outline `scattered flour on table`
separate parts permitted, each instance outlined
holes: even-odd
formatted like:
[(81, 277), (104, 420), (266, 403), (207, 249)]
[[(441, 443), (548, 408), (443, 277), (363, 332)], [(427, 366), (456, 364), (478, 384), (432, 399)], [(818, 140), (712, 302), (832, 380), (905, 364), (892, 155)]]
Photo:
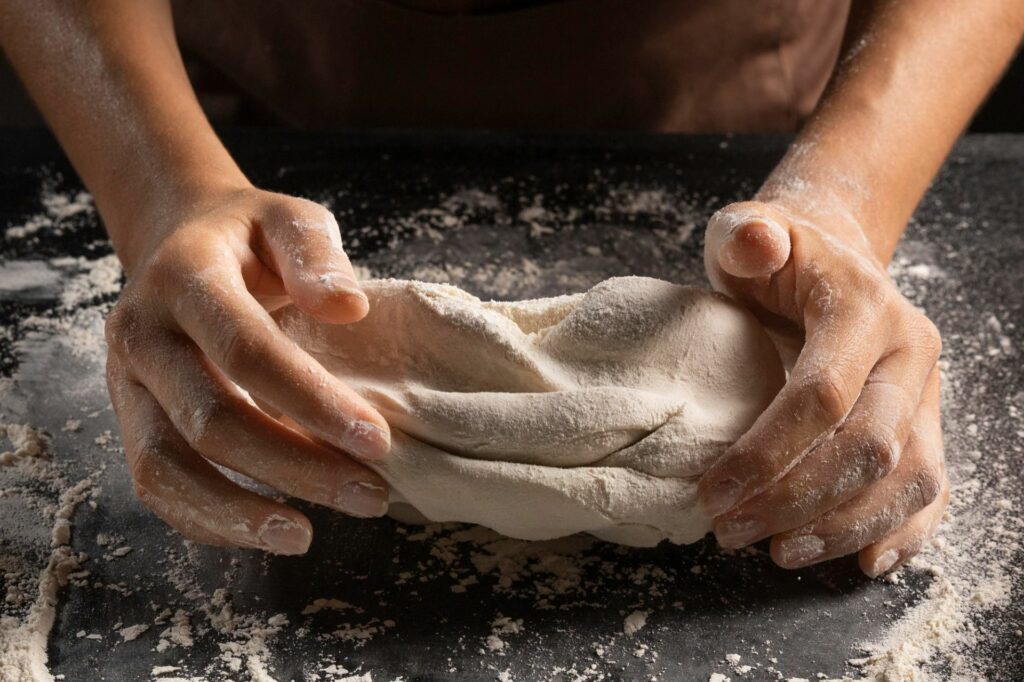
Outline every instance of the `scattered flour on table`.
[(20, 224), (7, 227), (4, 234), (7, 240), (19, 240), (30, 237), (43, 230), (61, 234), (72, 219), (76, 217), (88, 217), (95, 213), (94, 203), (91, 195), (83, 190), (70, 193), (61, 192), (56, 189), (60, 178), (52, 177), (43, 181), (39, 198), (43, 210), (29, 217)]
[[(0, 515), (4, 520), (0, 567), (6, 592), (0, 610), (0, 680), (7, 682), (36, 682), (53, 680), (47, 668), (47, 640), (54, 623), (60, 590), (69, 584), (80, 585), (88, 578), (87, 554), (72, 549), (72, 516), (83, 501), (95, 506), (95, 480), (103, 471), (98, 470), (77, 481), (70, 479), (60, 458), (52, 452), (50, 435), (35, 425), (9, 421), (9, 408), (19, 402), (13, 397), (14, 379), (3, 379), (0, 388), (0, 442), (10, 443), (10, 449), (0, 449)], [(13, 300), (53, 300), (54, 306), (49, 314), (24, 317), (3, 335), (17, 344), (23, 341), (51, 340), (70, 349), (75, 356), (103, 360), (102, 323), (106, 303), (120, 290), (121, 267), (111, 255), (97, 259), (61, 258), (44, 261), (22, 261), (0, 264), (0, 293)], [(56, 193), (51, 183), (44, 183), (41, 201), (45, 210), (19, 226), (7, 228), (6, 239), (24, 239), (45, 230), (62, 231), (70, 218), (95, 216), (90, 196), (81, 192), (71, 195)], [(65, 424), (67, 432), (80, 429), (82, 420), (69, 418)], [(128, 628), (126, 639), (142, 631)]]
[[(6, 523), (17, 525), (26, 520), (15, 515), (18, 511), (12, 505), (33, 507), (35, 525), (48, 524), (51, 529), (48, 553), (35, 554), (44, 562), (41, 569), (31, 566), (31, 557), (16, 553), (0, 555), (6, 586), (5, 607), (0, 613), (0, 679), (6, 682), (50, 682), (54, 679), (47, 668), (47, 641), (55, 620), (59, 592), (72, 578), (79, 577), (81, 568), (88, 557), (71, 549), (71, 519), (77, 506), (91, 494), (93, 480), (89, 478), (70, 484), (50, 458), (48, 448), (49, 438), (39, 430), (25, 424), (0, 424), (0, 435), (11, 441), (15, 449), (0, 454), (0, 465), (3, 469), (0, 481), (0, 510)], [(22, 485), (31, 486), (31, 491), (19, 489)]]
[(13, 299), (31, 301), (56, 297), (58, 303), (46, 314), (30, 315), (21, 320), (17, 331), (20, 336), (43, 335), (68, 348), (76, 358), (102, 363), (104, 359), (103, 321), (121, 287), (123, 273), (119, 262), (113, 254), (93, 259), (78, 257), (57, 258), (46, 261), (13, 262), (0, 264), (0, 294), (4, 291), (4, 281), (32, 284), (8, 289)]
[[(463, 189), (439, 198), (437, 206), (386, 219), (384, 226), (364, 226), (365, 234), (347, 238), (347, 243), (357, 245), (368, 236), (376, 236), (382, 229), (403, 235), (402, 240), (394, 239), (387, 248), (359, 261), (365, 279), (391, 277), (457, 285), (480, 297), (512, 300), (586, 290), (606, 278), (618, 275), (648, 275), (687, 284), (704, 284), (681, 260), (677, 270), (667, 265), (688, 246), (691, 234), (717, 206), (717, 198), (701, 201), (665, 190), (619, 184), (593, 192), (602, 198), (589, 207), (564, 207), (562, 201), (539, 194), (518, 199), (525, 207), (518, 209), (492, 191), (477, 188)], [(636, 262), (649, 264), (651, 271), (636, 271)], [(467, 260), (465, 253), (486, 254)], [(600, 223), (600, 231), (587, 228)], [(559, 185), (554, 194), (568, 189)]]
[[(905, 594), (914, 579), (927, 585), (919, 600), (852, 658), (845, 680), (979, 679), (986, 642), (1020, 626), (997, 616), (1021, 581), (1022, 497), (1004, 473), (1024, 458), (1024, 395), (1007, 396), (1002, 413), (966, 413), (945, 423), (953, 491), (950, 512), (936, 539), (907, 567), (888, 577), (896, 594)], [(413, 235), (411, 242), (356, 264), (361, 277), (394, 275), (461, 284), (481, 296), (520, 298), (527, 292), (580, 290), (619, 271), (618, 249), (671, 257), (710, 207), (690, 204), (662, 192), (621, 188), (590, 215), (546, 208), (544, 197), (533, 197), (522, 210), (511, 210), (490, 191), (470, 188), (443, 198), (437, 207), (396, 219)], [(605, 594), (623, 584), (643, 585), (650, 600), (616, 616), (605, 634), (579, 643), (579, 660), (571, 665), (536, 670), (533, 677), (584, 680), (613, 679), (606, 668), (624, 653), (657, 661), (649, 618), (688, 605), (658, 600), (678, 580), (701, 577), (715, 561), (736, 559), (708, 556), (703, 566), (667, 566), (651, 563), (624, 570), (618, 562), (597, 553), (595, 539), (579, 536), (544, 542), (512, 540), (478, 527), (437, 524), (395, 528), (403, 544), (427, 550), (428, 558), (399, 572), (393, 590), (412, 595), (436, 582), (457, 594), (485, 590), (523, 600), (538, 620), (551, 613), (603, 607)], [(329, 682), (373, 682), (374, 674), (331, 652), (341, 645), (357, 648), (399, 625), (374, 608), (382, 595), (323, 595), (284, 614), (249, 605), (242, 609), (228, 589), (205, 589), (198, 580), (201, 549), (171, 538), (160, 577), (176, 589), (176, 602), (158, 605), (149, 622), (134, 620), (109, 632), (82, 632), (83, 641), (113, 641), (123, 647), (144, 643), (179, 661), (152, 667), (152, 679), (200, 681), (226, 679), (275, 680), (274, 661), (292, 638), (320, 641), (322, 657), (304, 664), (305, 679)], [(78, 481), (69, 478), (46, 433), (22, 420), (11, 422), (6, 413), (11, 379), (0, 380), (0, 427), (5, 444), (0, 450), (0, 514), (5, 518), (0, 570), (6, 592), (0, 610), (0, 680), (22, 682), (51, 681), (45, 650), (61, 588), (99, 589), (128, 596), (138, 588), (129, 583), (90, 583), (88, 565), (129, 546), (120, 537), (96, 537), (94, 545), (107, 549), (92, 557), (71, 548), (75, 508), (93, 509), (101, 471)], [(121, 281), (116, 259), (62, 259), (0, 270), (0, 293), (17, 297), (56, 289), (54, 312), (25, 318), (2, 335), (8, 339), (47, 338), (66, 347), (75, 358), (103, 361), (102, 320)], [(1011, 337), (1019, 332), (1004, 311), (962, 311), (979, 319), (976, 334), (947, 340), (943, 391), (963, 402), (980, 397), (985, 388), (967, 383), (964, 367), (984, 365), (995, 373), (1019, 371), (1020, 355)], [(462, 651), (484, 649), (492, 679), (513, 680), (507, 662), (543, 644), (531, 634), (532, 618), (498, 615), (483, 632), (459, 645)], [(947, 276), (934, 259), (900, 257), (891, 269), (912, 301), (926, 307), (931, 296), (949, 296)], [(723, 667), (709, 678), (717, 682), (758, 674), (796, 680), (775, 666), (779, 644), (765, 640), (740, 653), (718, 653)], [(7, 230), (7, 240), (29, 238), (92, 210), (88, 197), (75, 195), (46, 202), (40, 215)], [(510, 248), (479, 264), (443, 258), (454, 240), (485, 240), (482, 224), (516, 228)], [(989, 429), (1001, 419), (1013, 423), (1018, 438), (999, 449), (981, 449)], [(623, 230), (600, 242), (576, 227), (592, 219), (623, 222)], [(207, 639), (217, 642), (213, 658), (196, 664), (191, 654)], [(637, 216), (653, 227), (634, 240), (626, 227)], [(68, 417), (65, 433), (78, 433), (89, 414)], [(559, 232), (568, 230), (575, 238), (572, 249), (559, 245)], [(250, 570), (236, 557), (225, 574)], [(401, 543), (394, 549), (396, 563), (404, 557)]]

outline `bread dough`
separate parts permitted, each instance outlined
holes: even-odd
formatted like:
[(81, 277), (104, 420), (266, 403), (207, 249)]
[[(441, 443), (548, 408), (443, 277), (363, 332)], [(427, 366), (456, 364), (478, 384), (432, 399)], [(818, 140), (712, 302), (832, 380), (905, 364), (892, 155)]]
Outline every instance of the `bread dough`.
[(385, 416), (392, 429), (393, 448), (387, 459), (371, 464), (391, 485), (391, 513), (408, 518), (413, 509), (422, 520), (475, 522), (517, 539), (548, 539), (585, 531), (607, 540), (636, 546), (697, 541), (711, 526), (695, 502), (696, 482), (703, 471), (754, 422), (783, 384), (784, 372), (770, 338), (748, 312), (718, 293), (647, 278), (627, 277), (606, 280), (583, 294), (517, 302), (484, 302), (453, 286), (396, 280), (371, 281), (362, 284), (371, 304), (367, 318), (350, 325), (329, 325), (288, 306), (275, 315), (284, 330), (329, 370), (359, 392)]

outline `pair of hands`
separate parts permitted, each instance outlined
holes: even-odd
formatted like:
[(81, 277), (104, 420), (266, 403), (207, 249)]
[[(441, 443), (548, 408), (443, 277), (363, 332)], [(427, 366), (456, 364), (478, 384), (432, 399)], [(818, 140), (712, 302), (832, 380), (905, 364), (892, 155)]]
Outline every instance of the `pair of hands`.
[[(308, 519), (296, 509), (238, 486), (213, 465), (218, 464), (293, 496), (358, 516), (380, 516), (387, 508), (386, 483), (360, 461), (385, 457), (390, 443), (387, 424), (379, 413), (287, 338), (266, 311), (288, 300), (326, 322), (342, 324), (360, 320), (369, 308), (342, 247), (338, 225), (327, 209), (308, 201), (245, 187), (200, 201), (155, 231), (133, 256), (132, 277), (107, 322), (109, 387), (137, 494), (148, 507), (187, 537), (203, 543), (255, 547), (282, 554), (305, 553), (313, 534)], [(829, 215), (811, 216), (782, 202), (749, 202), (723, 208), (708, 224), (705, 263), (712, 283), (750, 308), (773, 333), (781, 348), (800, 349), (788, 384), (750, 430), (707, 472), (700, 484), (700, 497), (723, 547), (740, 547), (773, 535), (771, 553), (777, 564), (793, 568), (859, 551), (861, 568), (876, 576), (912, 557), (937, 526), (948, 498), (938, 414), (938, 332), (898, 292), (856, 228), (826, 233)], [(292, 430), (266, 412), (283, 414), (300, 428)]]

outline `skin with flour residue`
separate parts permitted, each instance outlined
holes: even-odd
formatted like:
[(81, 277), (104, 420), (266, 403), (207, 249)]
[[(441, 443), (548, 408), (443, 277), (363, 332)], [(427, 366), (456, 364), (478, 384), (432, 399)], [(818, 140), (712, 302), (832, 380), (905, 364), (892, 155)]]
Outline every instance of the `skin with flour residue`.
[[(363, 459), (381, 458), (391, 446), (387, 424), (375, 410), (284, 336), (261, 303), (289, 300), (324, 320), (357, 319), (367, 311), (365, 295), (352, 289), (355, 278), (342, 251), (324, 248), (340, 244), (335, 221), (321, 206), (289, 197), (257, 192), (243, 194), (229, 212), (200, 213), (190, 229), (205, 231), (205, 250), (192, 249), (193, 239), (179, 230), (149, 255), (142, 276), (132, 278), (108, 321), (108, 384), (120, 419), (132, 427), (125, 430), (126, 451), (140, 498), (165, 520), (188, 536), (219, 544), (238, 544), (291, 554), (304, 552), (312, 537), (308, 520), (293, 508), (247, 491), (225, 479), (209, 462), (224, 465), (291, 495), (359, 516), (378, 516), (386, 512), (387, 488), (381, 477), (341, 452)], [(273, 216), (319, 226), (298, 232), (306, 239), (287, 237), (268, 222)], [(238, 386), (275, 412), (289, 415), (304, 431), (292, 430), (254, 405)], [(339, 276), (310, 278), (308, 272), (330, 274), (343, 269)], [(192, 270), (188, 278), (167, 273)], [(210, 240), (210, 231), (222, 235), (222, 241)]]
[[(941, 344), (935, 327), (901, 296), (871, 252), (857, 250), (864, 240), (844, 240), (815, 228), (817, 223), (836, 224), (837, 216), (819, 217), (813, 222), (778, 203), (750, 202), (723, 210), (711, 220), (707, 243), (708, 266), (713, 282), (749, 305), (781, 340), (802, 343), (788, 385), (757, 423), (713, 468), (701, 483), (705, 501), (716, 520), (715, 532), (723, 546), (742, 546), (773, 535), (772, 556), (783, 566), (796, 567), (861, 550), (864, 570), (874, 575), (915, 554), (940, 517), (948, 495), (938, 423), (938, 358)], [(749, 264), (753, 277), (736, 276)], [(737, 236), (737, 232), (749, 229), (755, 234)]]
[[(298, 497), (367, 515), (381, 511), (384, 483), (357, 460), (384, 457), (389, 447), (387, 424), (375, 410), (276, 332), (267, 312), (287, 301), (330, 323), (355, 322), (368, 312), (333, 218), (322, 206), (253, 188), (216, 136), (195, 98), (175, 38), (170, 2), (0, 0), (0, 42), (95, 198), (130, 282), (108, 323), (110, 346), (108, 381), (139, 495), (164, 518), (195, 540), (265, 547), (255, 532), (273, 514), (294, 521), (294, 537), (271, 550), (292, 552), (308, 544), (308, 521), (295, 509), (244, 490), (220, 475), (211, 461), (242, 471)], [(1024, 5), (1016, 1), (873, 0), (853, 3), (838, 68), (815, 113), (754, 202), (728, 207), (709, 224), (707, 269), (714, 284), (750, 306), (797, 357), (791, 382), (750, 432), (707, 474), (701, 489), (722, 544), (737, 546), (772, 534), (775, 559), (788, 567), (860, 550), (861, 567), (871, 575), (909, 559), (935, 527), (947, 498), (938, 415), (937, 338), (934, 328), (898, 294), (883, 271), (903, 227), (955, 139), (1015, 51), (1024, 30)], [(254, 408), (252, 401), (292, 418), (309, 437)], [(377, 498), (338, 495), (356, 490)]]
[(951, 145), (1024, 33), (1024, 6), (1007, 2), (986, 6), (955, 2), (955, 22), (924, 2), (878, 2), (853, 5), (843, 59), (815, 113), (753, 201), (730, 205), (711, 218), (705, 244), (705, 262), (712, 284), (746, 304), (774, 334), (782, 351), (794, 361), (789, 383), (757, 422), (703, 477), (700, 494), (706, 511), (716, 517), (715, 534), (725, 547), (739, 547), (772, 536), (771, 553), (777, 564), (794, 568), (858, 551), (863, 572), (874, 577), (914, 557), (939, 524), (949, 498), (939, 413), (939, 335), (934, 325), (901, 295), (885, 271), (901, 232)]

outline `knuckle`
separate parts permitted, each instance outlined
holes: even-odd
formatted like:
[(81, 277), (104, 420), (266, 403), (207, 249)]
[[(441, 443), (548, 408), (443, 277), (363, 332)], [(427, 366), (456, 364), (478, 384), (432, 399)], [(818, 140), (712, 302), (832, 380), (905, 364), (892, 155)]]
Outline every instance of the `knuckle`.
[(896, 300), (900, 300), (900, 294), (891, 281), (870, 270), (859, 270), (858, 291), (863, 293), (863, 312), (865, 316), (873, 315), (875, 310), (883, 308)]
[(137, 480), (133, 480), (133, 491), (137, 499), (147, 508), (151, 511), (156, 512), (159, 508), (156, 502), (156, 496), (144, 485)]
[(238, 325), (233, 322), (228, 322), (216, 330), (213, 343), (218, 365), (230, 376), (237, 376), (253, 359), (253, 344), (251, 339), (241, 331)]
[(328, 226), (336, 226), (337, 222), (333, 213), (323, 205), (309, 200), (302, 200), (305, 210), (308, 211), (310, 218), (321, 222)]
[(943, 476), (935, 467), (922, 467), (915, 475), (912, 481), (912, 488), (917, 498), (919, 509), (927, 506), (937, 499), (942, 491), (943, 487)]
[(113, 353), (109, 353), (107, 359), (105, 370), (105, 376), (108, 393), (111, 399), (112, 406), (116, 413), (119, 408), (120, 396), (120, 388), (124, 377), (123, 372), (120, 366), (114, 359), (115, 357)]
[(289, 197), (289, 205), (284, 209), (291, 214), (291, 221), (294, 227), (312, 229), (325, 233), (338, 230), (338, 224), (333, 212), (321, 204), (307, 199)]
[(873, 432), (866, 435), (862, 446), (868, 460), (874, 467), (874, 476), (876, 480), (888, 475), (896, 468), (900, 458), (901, 448), (892, 434), (881, 432)]
[(838, 424), (846, 417), (853, 402), (853, 396), (846, 379), (839, 371), (832, 368), (827, 368), (811, 381), (810, 390), (813, 409), (827, 424)]
[(273, 338), (267, 331), (245, 320), (234, 320), (226, 319), (212, 332), (209, 352), (209, 356), (226, 375), (233, 379), (251, 372), (253, 367), (265, 364), (273, 358)]
[(198, 450), (202, 451), (212, 435), (218, 433), (223, 430), (231, 418), (232, 408), (228, 401), (218, 397), (210, 397), (182, 407), (179, 411), (175, 421), (178, 425), (180, 434), (190, 446)]
[(105, 339), (109, 349), (113, 352), (126, 355), (130, 354), (139, 334), (140, 325), (137, 314), (131, 305), (129, 299), (123, 297), (113, 308), (107, 316), (104, 326)]
[(850, 298), (849, 305), (856, 305), (861, 318), (866, 319), (876, 319), (880, 310), (888, 312), (893, 309), (893, 304), (900, 300), (900, 296), (892, 283), (877, 272), (866, 265), (856, 266), (843, 273), (842, 291), (856, 291), (856, 296)]
[(932, 321), (922, 315), (920, 315), (919, 331), (915, 340), (915, 344), (934, 361), (938, 361), (942, 351), (942, 340), (940, 332)]
[(122, 333), (127, 323), (123, 302), (118, 302), (111, 310), (108, 314), (104, 326), (104, 332), (106, 343), (110, 349), (115, 349), (119, 347), (122, 341)]
[(159, 482), (158, 447), (155, 443), (141, 442), (134, 446), (134, 453), (129, 455), (129, 468), (136, 494), (141, 500), (153, 494), (153, 490)]
[(754, 490), (762, 489), (767, 485), (780, 479), (788, 468), (789, 462), (785, 452), (766, 449), (764, 451), (750, 454), (742, 466), (736, 466), (738, 472), (742, 472), (739, 480), (744, 481)]
[(177, 231), (162, 242), (146, 263), (145, 272), (146, 279), (156, 282), (171, 282), (179, 280), (182, 271), (187, 268), (189, 263), (195, 260), (196, 246), (192, 229), (182, 229)]

